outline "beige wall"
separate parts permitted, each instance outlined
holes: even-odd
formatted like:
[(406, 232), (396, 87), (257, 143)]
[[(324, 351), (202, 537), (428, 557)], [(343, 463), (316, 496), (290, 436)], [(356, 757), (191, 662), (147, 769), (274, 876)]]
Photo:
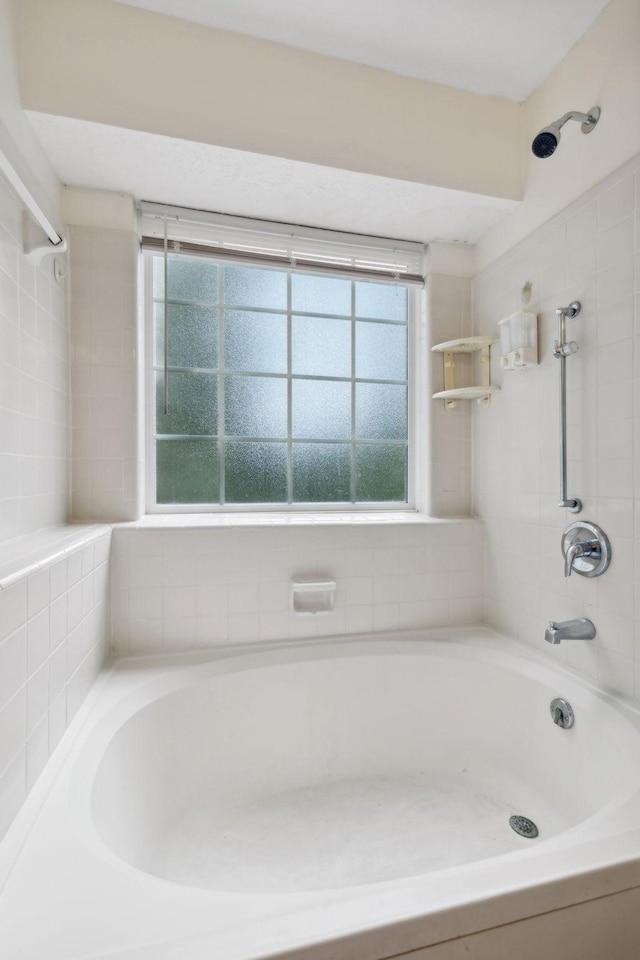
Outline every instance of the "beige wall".
[[(56, 281), (53, 270), (53, 256), (46, 257), (38, 268), (22, 253), (22, 205), (0, 173), (0, 542), (52, 525), (66, 522), (68, 508), (69, 446), (69, 399), (68, 332), (64, 280)], [(68, 258), (63, 254), (58, 260), (62, 266)]]
[(22, 0), (21, 89), (25, 106), (33, 110), (334, 167), (512, 199), (521, 198), (520, 139), (520, 107), (512, 102), (408, 78), (380, 70), (100, 0)]
[(118, 522), (138, 519), (142, 510), (142, 447), (141, 432), (143, 413), (139, 395), (138, 366), (142, 333), (137, 316), (138, 298), (139, 243), (135, 225), (135, 212), (132, 197), (122, 194), (65, 188), (63, 192), (63, 208), (68, 227), (70, 247), (70, 294), (69, 301), (71, 356), (72, 424), (71, 515), (74, 521)]
[[(473, 409), (472, 426), (474, 508), (486, 524), (486, 618), (495, 627), (531, 644), (551, 658), (563, 660), (618, 692), (640, 697), (640, 606), (635, 584), (640, 562), (640, 336), (638, 305), (640, 283), (640, 6), (636, 0), (614, 0), (524, 106), (525, 196), (523, 205), (484, 238), (475, 251), (477, 273), (473, 286), (474, 332), (495, 335), (497, 321), (522, 308), (538, 314), (541, 364), (529, 370), (502, 373), (494, 362), (494, 377), (503, 386), (489, 410)], [(578, 341), (579, 353), (567, 360), (569, 495), (581, 498), (585, 506), (579, 518), (559, 508), (558, 366), (551, 349), (556, 333), (556, 308), (577, 299), (582, 302), (582, 314), (570, 325), (569, 338)], [(582, 517), (600, 524), (611, 538), (614, 558), (610, 570), (599, 580), (563, 576), (560, 536), (569, 523)], [(599, 104), (603, 115), (594, 132), (585, 137), (574, 122), (565, 127), (557, 152), (548, 160), (537, 160), (529, 153), (531, 140), (537, 131), (572, 108), (583, 111)], [(549, 645), (543, 641), (547, 621), (587, 616), (596, 624), (597, 640)], [(532, 301), (524, 307), (520, 292), (527, 281), (532, 284)]]
[[(66, 520), (68, 503), (68, 339), (64, 280), (58, 282), (54, 276), (52, 256), (46, 257), (37, 268), (22, 251), (22, 205), (6, 179), (0, 175), (0, 542)], [(0, 149), (7, 154), (19, 175), (51, 216), (58, 217), (60, 185), (23, 116), (18, 94), (16, 48), (17, 1), (0, 0)], [(60, 266), (64, 269), (65, 255), (59, 255)]]
[[(20, 6), (22, 17), (21, 89), (25, 105), (31, 109), (207, 143), (423, 183), (524, 200), (523, 205), (489, 232), (477, 248), (476, 269), (482, 269), (640, 150), (640, 6), (636, 0), (613, 0), (548, 78), (523, 105), (395, 75), (388, 72), (170, 18), (102, 0), (23, 0)], [(530, 143), (537, 131), (570, 109), (587, 110), (596, 103), (603, 109), (599, 126), (586, 138), (574, 122), (565, 127), (557, 154), (543, 162), (531, 156)]]
[(23, 113), (20, 100), (18, 80), (18, 26), (20, 6), (19, 0), (0, 0), (0, 149), (12, 154), (12, 161), (17, 160), (18, 172), (42, 205), (51, 216), (59, 205), (60, 183), (30, 127)]
[[(66, 525), (69, 501), (69, 345), (65, 280), (54, 276), (53, 257), (48, 256), (36, 267), (22, 252), (22, 204), (4, 177), (0, 174), (0, 548), (0, 840), (45, 765), (94, 680), (106, 654), (109, 529), (72, 532)], [(0, 0), (0, 148), (8, 154), (18, 173), (50, 217), (59, 217), (60, 185), (25, 121), (18, 96), (14, 36), (18, 2)], [(58, 265), (64, 270), (69, 256), (57, 254)]]
[[(520, 291), (526, 282), (532, 283), (532, 301), (525, 307), (538, 315), (540, 364), (528, 370), (493, 373), (503, 387), (488, 410), (473, 410), (474, 505), (486, 528), (487, 621), (507, 634), (532, 644), (538, 652), (567, 663), (620, 693), (640, 698), (640, 595), (637, 588), (640, 551), (640, 160), (637, 156), (479, 274), (474, 281), (474, 324), (477, 333), (494, 334), (498, 320), (521, 308)], [(557, 332), (556, 308), (575, 300), (582, 302), (582, 313), (568, 324), (568, 338), (577, 341), (580, 352), (567, 359), (568, 405), (568, 494), (584, 501), (579, 516), (558, 508), (559, 491), (558, 363), (552, 351)], [(564, 578), (560, 539), (566, 525), (583, 518), (601, 525), (611, 540), (613, 557), (610, 569), (600, 579)], [(554, 647), (544, 642), (546, 622), (585, 616), (593, 620), (598, 634), (594, 641), (568, 641)]]
[[(614, 170), (640, 152), (640, 3), (636, 0), (612, 0), (600, 16), (543, 83), (523, 105), (522, 142), (524, 201), (520, 207), (489, 232), (477, 246), (476, 267), (481, 270), (552, 217)], [(563, 128), (561, 143), (552, 158), (538, 160), (531, 153), (531, 142), (538, 131), (570, 110), (585, 112), (595, 105), (601, 106), (602, 115), (597, 127), (587, 136), (581, 134), (579, 125), (572, 121)]]
[[(430, 467), (431, 490), (429, 512), (437, 517), (469, 516), (471, 512), (471, 411), (469, 402), (460, 401), (454, 409), (445, 410), (444, 401), (429, 399), (429, 426), (431, 458)], [(430, 271), (427, 278), (427, 290), (429, 310), (429, 350), (434, 344), (469, 335), (471, 331), (471, 280), (467, 277)], [(430, 354), (428, 361), (431, 371), (429, 394), (444, 389), (444, 354), (438, 352)], [(454, 375), (456, 386), (472, 385), (474, 364), (470, 355), (456, 354)]]

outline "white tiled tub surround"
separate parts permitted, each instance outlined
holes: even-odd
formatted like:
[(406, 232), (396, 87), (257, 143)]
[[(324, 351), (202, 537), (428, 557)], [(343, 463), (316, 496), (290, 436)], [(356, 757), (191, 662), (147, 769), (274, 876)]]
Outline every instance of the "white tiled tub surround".
[(137, 361), (137, 283), (139, 243), (133, 230), (108, 229), (103, 227), (71, 226), (69, 230), (71, 271), (70, 298), (73, 447), (72, 474), (72, 517), (78, 521), (116, 522), (136, 519), (140, 516), (139, 495), (140, 461), (138, 428)]
[(0, 176), (0, 542), (66, 520), (68, 505), (68, 337), (65, 304), (65, 283), (54, 279), (53, 258), (49, 255), (37, 269), (22, 253), (22, 206), (4, 178)]
[[(640, 564), (640, 158), (635, 158), (481, 273), (474, 282), (475, 331), (493, 334), (499, 319), (523, 308), (539, 315), (540, 365), (525, 371), (493, 374), (503, 387), (488, 410), (474, 410), (474, 507), (486, 524), (487, 621), (496, 628), (528, 642), (627, 696), (640, 697), (640, 595), (635, 574)], [(578, 516), (559, 509), (558, 363), (551, 351), (557, 328), (555, 309), (574, 300), (582, 301), (582, 314), (568, 325), (568, 338), (579, 343), (579, 352), (567, 360), (568, 406), (568, 494), (583, 499), (584, 509)], [(564, 578), (559, 538), (566, 525), (582, 518), (599, 523), (612, 540), (612, 566), (601, 579)], [(552, 647), (543, 641), (546, 622), (582, 616), (592, 619), (598, 631), (595, 642), (571, 642)], [(531, 303), (522, 306), (519, 293), (527, 280), (533, 284)]]
[(8, 827), (78, 709), (104, 661), (108, 647), (108, 599), (110, 527), (64, 527), (41, 533), (38, 548), (34, 551), (34, 537), (23, 538), (3, 545), (0, 567), (0, 840)]
[[(218, 644), (272, 640), (294, 637), (347, 634), (477, 622), (481, 618), (483, 585), (483, 529), (477, 520), (331, 524), (325, 522), (246, 527), (217, 525), (190, 527), (197, 520), (184, 518), (182, 527), (147, 526), (145, 522), (114, 527), (112, 541), (111, 625), (113, 650), (122, 655), (164, 650), (174, 651)], [(295, 616), (289, 611), (291, 578), (334, 578), (338, 583), (333, 613), (315, 616)]]

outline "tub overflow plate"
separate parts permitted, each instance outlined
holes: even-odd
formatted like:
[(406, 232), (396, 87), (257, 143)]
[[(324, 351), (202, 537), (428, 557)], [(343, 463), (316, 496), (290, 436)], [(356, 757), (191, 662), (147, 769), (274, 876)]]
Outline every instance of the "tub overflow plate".
[(549, 707), (551, 716), (555, 724), (565, 729), (571, 728), (574, 724), (575, 718), (573, 709), (568, 701), (563, 698), (554, 698), (551, 702)]

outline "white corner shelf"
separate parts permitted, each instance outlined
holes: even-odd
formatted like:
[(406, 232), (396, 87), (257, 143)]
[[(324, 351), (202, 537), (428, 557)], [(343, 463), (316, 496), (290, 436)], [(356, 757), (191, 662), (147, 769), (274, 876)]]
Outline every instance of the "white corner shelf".
[[(458, 400), (475, 400), (484, 407), (489, 405), (492, 394), (499, 391), (501, 387), (490, 384), (490, 347), (500, 339), (494, 336), (478, 336), (455, 339), (432, 346), (432, 352), (443, 353), (445, 390), (437, 392), (432, 395), (433, 399), (443, 399), (446, 411), (455, 408)], [(454, 373), (455, 365), (454, 358), (455, 354), (470, 354), (476, 352), (480, 353), (481, 384), (465, 387), (456, 387)]]
[(499, 338), (494, 336), (479, 336), (456, 339), (431, 346), (432, 352), (449, 353), (472, 353), (481, 351), (488, 348), (493, 344), (497, 342)]
[[(496, 385), (490, 385), (486, 387), (473, 386), (469, 387), (463, 387), (437, 392), (432, 395), (432, 399), (443, 399), (447, 403), (455, 402), (457, 400), (477, 400), (479, 404), (487, 406), (490, 401), (491, 393), (499, 392), (500, 387)], [(453, 408), (448, 405), (447, 409)]]

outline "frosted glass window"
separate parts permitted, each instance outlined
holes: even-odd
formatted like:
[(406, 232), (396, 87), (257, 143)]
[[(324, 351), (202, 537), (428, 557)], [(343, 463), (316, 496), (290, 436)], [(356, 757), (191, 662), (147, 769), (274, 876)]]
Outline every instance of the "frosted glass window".
[(362, 281), (355, 281), (356, 317), (365, 317), (403, 322), (407, 321), (408, 297), (407, 287)]
[(156, 440), (157, 502), (161, 504), (206, 504), (219, 501), (219, 469), (218, 442), (209, 440), (185, 439)]
[(295, 502), (348, 502), (351, 498), (351, 446), (346, 444), (314, 444), (296, 443), (293, 447), (293, 489)]
[[(167, 265), (167, 295), (169, 300), (208, 303), (216, 303), (218, 299), (218, 277), (219, 269), (217, 264), (205, 259), (169, 255)], [(164, 300), (164, 260), (157, 256), (153, 286), (155, 299)]]
[(351, 377), (351, 338), (352, 334), (351, 323), (345, 320), (292, 316), (292, 369), (294, 374), (312, 376)]
[(407, 439), (407, 410), (406, 387), (401, 385), (372, 383), (357, 383), (356, 388), (356, 439), (374, 439), (378, 440), (391, 439)]
[(283, 315), (245, 311), (224, 311), (224, 359), (226, 368), (230, 370), (264, 373), (287, 373), (287, 316)]
[(287, 274), (279, 271), (237, 266), (225, 266), (223, 270), (224, 278), (224, 303), (230, 305), (253, 307), (259, 307), (265, 309), (287, 309)]
[[(168, 303), (168, 323), (169, 337), (168, 362), (170, 366), (212, 369), (217, 368), (218, 358), (218, 312), (216, 308), (190, 305)], [(156, 364), (160, 366), (164, 365), (164, 303), (155, 303), (156, 347)]]
[(378, 501), (385, 502), (389, 501), (404, 502), (407, 498), (407, 452), (406, 447), (398, 445), (372, 444), (356, 446), (356, 500), (364, 502)]
[(403, 325), (357, 321), (356, 326), (356, 377), (366, 379), (406, 380), (407, 375), (407, 331)]
[(230, 503), (287, 503), (287, 444), (280, 443), (228, 442), (226, 446), (225, 459), (225, 469), (226, 501)]
[[(165, 353), (164, 259), (149, 256), (152, 338), (150, 395), (153, 429), (149, 454), (155, 465), (154, 504), (188, 509), (189, 505), (407, 503), (408, 352), (407, 289), (400, 286), (227, 264), (173, 254), (169, 259), (168, 336)], [(169, 411), (164, 413), (165, 364), (167, 368)]]
[(294, 438), (315, 439), (351, 439), (351, 387), (350, 383), (319, 380), (294, 380), (293, 385), (292, 418), (293, 423), (292, 432)]
[(350, 280), (338, 278), (316, 276), (308, 274), (293, 274), (292, 279), (292, 310), (296, 312), (313, 313), (323, 313), (347, 316), (351, 316), (351, 306), (352, 284)]
[(225, 430), (228, 435), (258, 438), (287, 438), (287, 380), (267, 377), (225, 377)]
[(175, 434), (182, 435), (215, 435), (217, 431), (217, 378), (209, 374), (195, 373), (170, 372), (168, 377), (169, 395), (168, 414), (164, 414), (164, 375), (160, 371), (156, 375), (156, 430), (159, 435)]

